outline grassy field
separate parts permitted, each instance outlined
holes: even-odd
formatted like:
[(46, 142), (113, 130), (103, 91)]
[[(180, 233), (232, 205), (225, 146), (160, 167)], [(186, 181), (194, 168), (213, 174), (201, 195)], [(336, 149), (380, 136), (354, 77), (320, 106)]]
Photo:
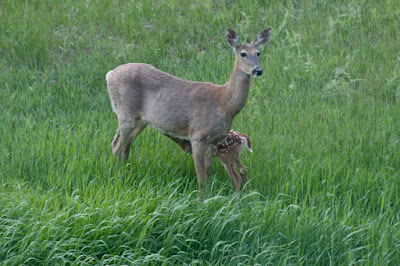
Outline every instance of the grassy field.
[[(228, 1), (111, 1), (1, 0), (0, 8), (0, 265), (81, 265), (90, 264), (185, 265), (312, 265), (399, 265), (400, 258), (400, 1), (342, 1)], [(260, 78), (253, 80), (247, 105), (234, 120), (233, 128), (252, 137), (254, 154), (243, 153), (243, 161), (249, 171), (249, 182), (240, 194), (233, 193), (230, 179), (219, 161), (215, 159), (205, 200), (201, 203), (192, 159), (166, 138), (149, 126), (134, 142), (127, 164), (118, 169), (112, 155), (110, 144), (117, 128), (117, 120), (110, 107), (104, 75), (118, 65), (130, 62), (144, 62), (182, 78), (224, 84), (228, 79), (233, 66), (234, 55), (226, 40), (226, 28), (231, 27), (237, 31), (242, 41), (249, 42), (266, 26), (273, 26), (271, 42), (263, 48), (260, 63), (265, 72)]]

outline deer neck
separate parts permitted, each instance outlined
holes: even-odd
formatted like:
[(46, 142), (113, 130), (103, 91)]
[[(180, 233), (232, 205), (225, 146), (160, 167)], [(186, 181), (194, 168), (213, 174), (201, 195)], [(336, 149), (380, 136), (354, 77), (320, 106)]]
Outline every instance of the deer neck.
[(234, 67), (229, 80), (225, 85), (226, 92), (225, 93), (225, 99), (224, 103), (227, 113), (228, 119), (233, 119), (240, 111), (244, 106), (247, 100), (250, 86), (250, 75), (245, 73), (240, 70), (239, 60), (236, 59)]

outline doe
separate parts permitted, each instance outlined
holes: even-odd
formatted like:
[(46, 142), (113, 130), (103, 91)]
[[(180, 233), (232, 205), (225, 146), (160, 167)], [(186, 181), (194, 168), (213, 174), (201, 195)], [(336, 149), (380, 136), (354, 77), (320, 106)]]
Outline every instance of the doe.
[(258, 77), (264, 72), (259, 63), (260, 52), (258, 48), (266, 44), (270, 38), (271, 26), (259, 33), (253, 42), (249, 44), (241, 44), (237, 33), (231, 29), (227, 28), (227, 39), (235, 54), (236, 58), (230, 78), (225, 85), (218, 85), (207, 82), (195, 82), (182, 79), (159, 70), (148, 64), (134, 63), (121, 65), (106, 74), (107, 87), (112, 108), (118, 119), (118, 130), (111, 145), (114, 157), (126, 161), (131, 143), (141, 132), (149, 124), (164, 134), (174, 137), (190, 141), (199, 188), (203, 193), (205, 185), (208, 181), (214, 144), (227, 136), (231, 127), (233, 119), (241, 110), (247, 101), (250, 85), (251, 76)]

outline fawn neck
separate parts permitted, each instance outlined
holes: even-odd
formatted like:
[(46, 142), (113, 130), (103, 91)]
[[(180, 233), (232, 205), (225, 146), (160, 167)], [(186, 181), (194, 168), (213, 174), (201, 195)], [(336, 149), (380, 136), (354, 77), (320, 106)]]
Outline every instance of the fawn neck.
[(225, 98), (223, 103), (225, 106), (229, 119), (233, 119), (240, 111), (244, 106), (247, 100), (250, 86), (250, 75), (245, 73), (240, 70), (240, 61), (236, 58), (233, 70), (230, 77), (229, 81), (225, 85)]

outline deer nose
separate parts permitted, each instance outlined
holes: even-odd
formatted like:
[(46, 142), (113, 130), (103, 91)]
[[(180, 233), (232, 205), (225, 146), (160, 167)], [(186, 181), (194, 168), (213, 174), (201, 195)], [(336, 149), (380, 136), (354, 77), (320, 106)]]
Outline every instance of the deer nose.
[(260, 67), (256, 67), (252, 72), (253, 75), (255, 76), (259, 76), (263, 74), (263, 69)]

